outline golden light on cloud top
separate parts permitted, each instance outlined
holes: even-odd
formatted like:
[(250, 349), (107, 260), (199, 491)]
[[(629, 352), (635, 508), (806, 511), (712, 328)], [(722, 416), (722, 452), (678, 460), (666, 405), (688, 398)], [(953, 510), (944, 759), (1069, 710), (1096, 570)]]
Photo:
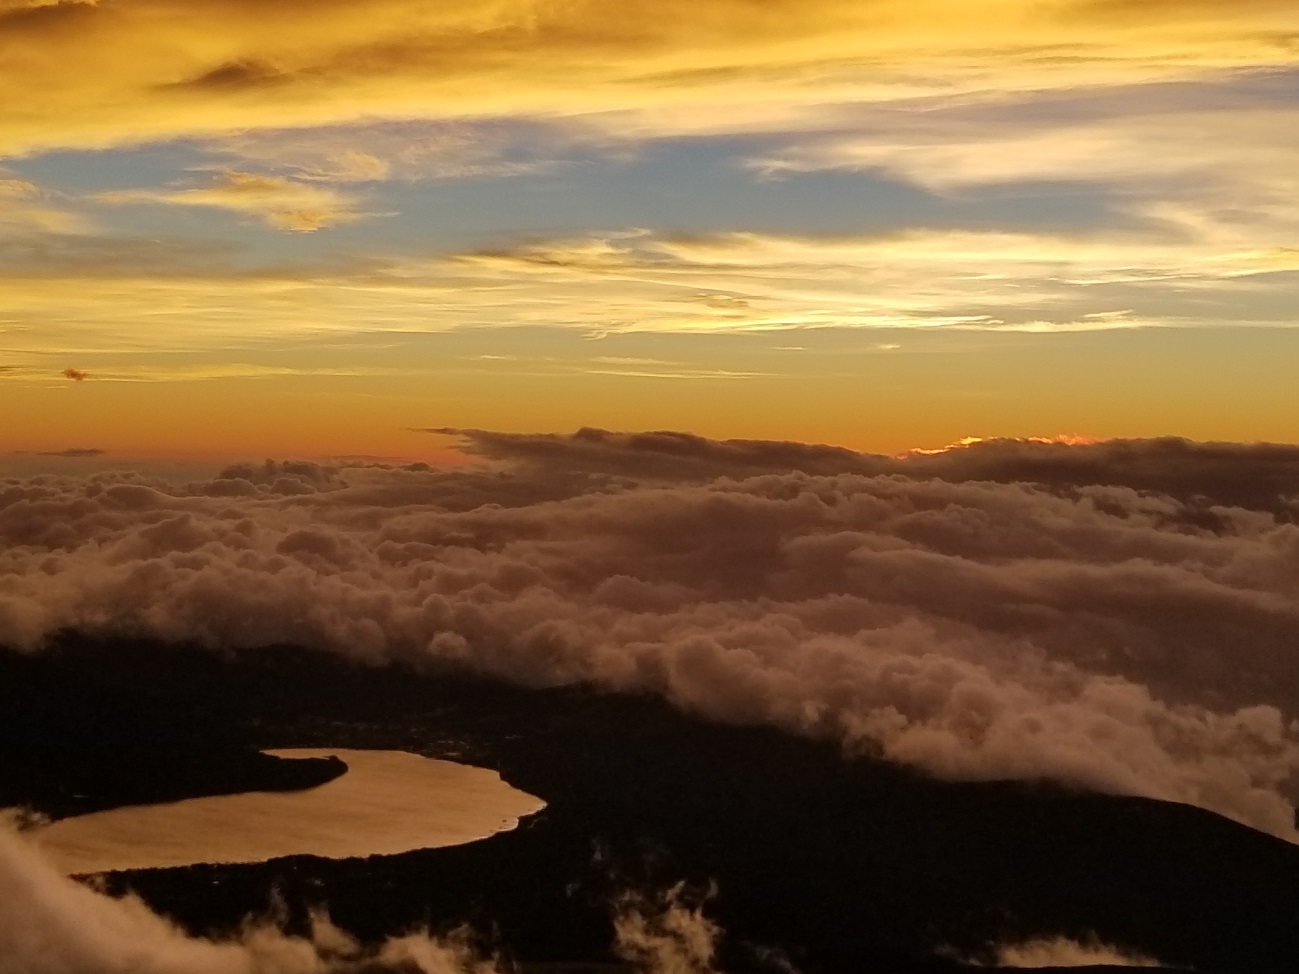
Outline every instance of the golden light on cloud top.
[(0, 10), (0, 86), (23, 94), (0, 107), (0, 151), (19, 153), (54, 147), (114, 145), (255, 128), (280, 128), (360, 119), (532, 114), (563, 116), (648, 109), (709, 99), (723, 127), (726, 102), (815, 104), (818, 85), (828, 80), (833, 99), (842, 100), (850, 82), (876, 88), (900, 81), (909, 90), (978, 90), (1194, 74), (1199, 70), (1295, 63), (1292, 37), (1299, 19), (1291, 3), (1117, 3), (1069, 0), (1046, 4), (1017, 0), (972, 4), (959, 0), (819, 0), (620, 3), (616, 11), (596, 0), (559, 4), (522, 0), (449, 4), (396, 0), (253, 3), (246, 0), (107, 0), (102, 2), (6, 3)]

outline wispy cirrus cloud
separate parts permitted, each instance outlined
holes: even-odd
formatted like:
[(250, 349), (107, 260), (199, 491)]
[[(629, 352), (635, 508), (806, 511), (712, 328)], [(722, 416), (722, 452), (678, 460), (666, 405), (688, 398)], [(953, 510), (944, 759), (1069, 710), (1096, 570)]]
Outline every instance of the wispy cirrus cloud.
[(300, 232), (311, 232), (370, 216), (357, 208), (357, 197), (332, 187), (263, 174), (231, 170), (218, 175), (206, 185), (189, 188), (124, 190), (101, 193), (94, 197), (98, 202), (114, 204), (154, 204), (217, 208), (254, 217), (276, 229)]
[[(514, 325), (578, 328), (594, 333), (896, 327), (1016, 328), (1040, 332), (1126, 326), (1279, 323), (1289, 275), (1299, 270), (1293, 246), (1293, 110), (1283, 93), (1294, 72), (1290, 5), (1257, 0), (1223, 9), (1204, 4), (1130, 7), (1079, 0), (1046, 6), (1011, 0), (972, 9), (952, 0), (749, 4), (740, 0), (627, 11), (614, 22), (590, 1), (557, 6), (522, 0), (451, 9), (393, 0), (280, 5), (273, 16), (253, 18), (234, 0), (123, 0), (111, 10), (97, 4), (15, 5), (0, 13), (14, 41), (24, 97), (0, 107), (0, 127), (16, 154), (53, 146), (124, 145), (183, 137), (225, 167), (178, 184), (90, 193), (107, 213), (127, 204), (223, 211), (275, 229), (310, 232), (370, 217), (356, 186), (435, 176), (508, 175), (544, 168), (547, 140), (582, 139), (618, 153), (630, 138), (765, 131), (777, 145), (748, 155), (751, 177), (870, 169), (944, 196), (1045, 182), (1089, 181), (1108, 197), (1104, 225), (1046, 231), (913, 220), (892, 231), (735, 230), (620, 232), (586, 228), (490, 246), (418, 247), (408, 226), (399, 247), (358, 249), (328, 268), (280, 259), (253, 272), (225, 261), (180, 267), (131, 241), (69, 277), (69, 244), (45, 225), (41, 242), (20, 255), (28, 280), (13, 280), (12, 307), (58, 347), (93, 346), (97, 332), (131, 335), (144, 314), (178, 347), (263, 334), (346, 331), (348, 320), (385, 330)], [(30, 183), (15, 178), (8, 192), (34, 220)]]
[(560, 152), (559, 134), (542, 125), (470, 124), (427, 119), (396, 121), (361, 120), (353, 124), (232, 133), (199, 143), (197, 148), (257, 169), (290, 174), (295, 180), (341, 184), (512, 176), (540, 172), (553, 164), (546, 157)]
[[(696, 378), (700, 396), (736, 389), (732, 418), (761, 411), (737, 404), (786, 366), (727, 357), (713, 338), (774, 331), (889, 331), (859, 347), (892, 352), (902, 332), (1059, 334), (1144, 329), (1219, 330), (1292, 328), (1296, 278), (1293, 157), (1294, 4), (1264, 0), (1225, 4), (920, 0), (729, 0), (623, 5), (615, 19), (595, 0), (446, 5), (400, 0), (291, 0), (254, 15), (242, 0), (117, 0), (109, 3), (0, 4), (0, 84), (19, 95), (0, 103), (0, 152), (14, 172), (0, 219), (0, 320), (11, 395), (78, 362), (104, 377), (212, 376), (283, 368), (274, 347), (314, 342), (309, 373), (324, 378), (352, 364), (329, 348), (356, 335), (543, 330), (556, 345), (582, 336), (673, 336), (673, 348), (639, 348), (676, 366), (595, 363), (537, 367), (529, 380), (567, 376), (586, 390), (633, 387), (638, 409), (658, 408), (642, 379)], [(1175, 385), (1188, 400), (1205, 377), (1200, 354), (1156, 396), (1140, 378), (1115, 393), (1142, 409), (1061, 424), (1124, 433), (1225, 432), (1149, 410)], [(912, 388), (997, 398), (1006, 384), (909, 372)], [(472, 351), (500, 357), (540, 358), (503, 337)], [(1254, 399), (1249, 423), (1283, 437), (1271, 406)], [(443, 377), (452, 366), (432, 355), (396, 364)], [(155, 352), (196, 357), (188, 369), (138, 360)], [(803, 404), (839, 416), (808, 378)], [(55, 443), (99, 434), (66, 426)], [(990, 406), (987, 430), (1010, 431)], [(770, 345), (820, 344), (785, 336)], [(508, 422), (478, 414), (463, 423)], [(839, 436), (821, 424), (805, 435)]]
[[(681, 237), (634, 233), (532, 244), (512, 250), (467, 254), (459, 258), (475, 278), (495, 277), (512, 283), (522, 298), (530, 290), (568, 296), (574, 307), (579, 284), (601, 295), (608, 330), (765, 330), (807, 327), (947, 327), (1057, 331), (1194, 323), (1200, 298), (1240, 295), (1237, 321), (1250, 321), (1253, 298), (1264, 321), (1272, 313), (1268, 302), (1290, 287), (1286, 273), (1299, 270), (1299, 256), (1292, 249), (1232, 250), (1215, 243), (1156, 230), (1145, 233), (1048, 233), (920, 229), (873, 235), (782, 235), (734, 232)], [(1249, 288), (1235, 283), (1252, 277)]]
[(0, 246), (5, 238), (34, 233), (78, 233), (88, 231), (92, 225), (90, 220), (76, 211), (64, 200), (30, 180), (18, 178), (0, 168)]
[(216, 175), (207, 185), (171, 190), (118, 190), (97, 195), (93, 198), (101, 203), (123, 204), (144, 203), (185, 206), (209, 206), (257, 218), (278, 230), (310, 232), (372, 216), (357, 209), (357, 197), (332, 187), (262, 174), (231, 170)]
[[(26, 366), (61, 370), (68, 357), (128, 350), (221, 350), (228, 357), (253, 344), (309, 337), (328, 343), (359, 332), (430, 333), (469, 329), (548, 328), (595, 335), (653, 333), (690, 335), (815, 329), (949, 329), (1051, 333), (1159, 326), (1288, 325), (1299, 250), (1234, 247), (1157, 228), (1146, 231), (1058, 233), (921, 229), (863, 235), (788, 235), (761, 233), (662, 234), (642, 230), (531, 242), (512, 247), (425, 256), (351, 257), (250, 269), (222, 252), (135, 248), (139, 262), (124, 264), (107, 241), (50, 239), (42, 251), (43, 267), (0, 276), (0, 292), (9, 314), (31, 324), (6, 334), (6, 348)], [(592, 363), (618, 370), (638, 363)]]
[(1217, 262), (1225, 273), (1242, 273), (1241, 261), (1251, 261), (1259, 268), (1292, 269), (1299, 219), (1291, 202), (1299, 190), (1293, 159), (1299, 150), (1299, 109), (1290, 94), (1299, 75), (1262, 73), (1255, 78), (1227, 76), (1216, 83), (1169, 85), (1096, 92), (1057, 93), (983, 103), (957, 102), (922, 112), (878, 109), (879, 117), (855, 128), (815, 135), (748, 164), (768, 175), (837, 170), (885, 173), (945, 196), (1014, 192), (1035, 186), (1086, 186), (1107, 195), (1113, 229), (1105, 243), (1120, 252), (1145, 236), (1181, 247), (1197, 268)]
[(113, 4), (10, 5), (0, 11), (4, 31), (15, 43), (0, 84), (22, 94), (0, 108), (0, 152), (23, 153), (56, 146), (108, 146), (255, 129), (342, 123), (359, 118), (575, 117), (661, 130), (727, 130), (748, 124), (762, 127), (812, 106), (937, 91), (1025, 90), (1189, 75), (1235, 65), (1293, 64), (1291, 4), (1259, 0), (1230, 5), (1179, 4), (1173, 17), (1165, 4), (1120, 5), (1077, 0), (1045, 6), (1022, 0), (1002, 0), (973, 7), (957, 0), (900, 3), (895, 0), (784, 0), (759, 6), (741, 0), (719, 0), (704, 7), (682, 0), (625, 6), (615, 19), (593, 0), (561, 5), (519, 0), (483, 5), (433, 7), (404, 0), (289, 2), (255, 14), (236, 0), (126, 0)]

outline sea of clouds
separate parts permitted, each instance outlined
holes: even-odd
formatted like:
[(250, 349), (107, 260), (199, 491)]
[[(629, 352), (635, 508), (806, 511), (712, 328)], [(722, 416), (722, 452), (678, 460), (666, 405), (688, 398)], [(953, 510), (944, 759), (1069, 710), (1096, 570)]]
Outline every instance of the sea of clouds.
[(308, 646), (379, 664), (451, 663), (534, 687), (586, 681), (610, 690), (658, 693), (684, 709), (721, 721), (767, 724), (839, 741), (849, 754), (874, 753), (951, 778), (1047, 777), (1105, 791), (1189, 802), (1293, 839), (1299, 733), (1299, 448), (1157, 440), (1086, 444), (992, 441), (895, 459), (801, 444), (583, 430), (570, 436), (458, 432), (480, 463), (451, 467), (270, 462), (229, 467), (213, 480), (179, 484), (126, 472), (0, 480), (0, 646), (35, 652), (59, 631), (136, 636), (252, 652), (280, 643)]

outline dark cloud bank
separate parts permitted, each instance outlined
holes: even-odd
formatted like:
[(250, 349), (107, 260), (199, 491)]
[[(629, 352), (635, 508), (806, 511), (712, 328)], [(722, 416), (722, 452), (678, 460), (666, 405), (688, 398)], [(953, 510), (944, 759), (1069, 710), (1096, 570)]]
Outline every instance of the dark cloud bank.
[(239, 649), (298, 643), (377, 663), (453, 663), (531, 686), (587, 681), (612, 690), (649, 691), (717, 720), (767, 724), (838, 740), (849, 753), (872, 752), (954, 778), (1049, 777), (1106, 791), (1194, 803), (1292, 839), (1299, 727), (1299, 447), (1156, 440), (1075, 445), (995, 440), (928, 456), (886, 459), (831, 447), (752, 441), (717, 442), (678, 433), (626, 435), (584, 430), (568, 437), (461, 432), (484, 465), (450, 469), (272, 463), (231, 467), (214, 480), (180, 486), (124, 473), (0, 481), (0, 644), (32, 652), (58, 631), (126, 635)]
[(32, 455), (42, 457), (56, 457), (74, 459), (91, 459), (105, 456), (108, 451), (98, 448), (85, 448), (79, 447), (59, 450), (38, 451), (34, 452), (28, 451), (15, 451), (15, 455)]

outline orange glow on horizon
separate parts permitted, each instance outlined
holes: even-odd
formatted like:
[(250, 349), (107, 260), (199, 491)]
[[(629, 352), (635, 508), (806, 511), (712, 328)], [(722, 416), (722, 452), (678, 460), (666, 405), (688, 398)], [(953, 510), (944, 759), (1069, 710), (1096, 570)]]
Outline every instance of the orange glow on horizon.
[(55, 4), (0, 0), (8, 47), (1, 67), (0, 218), (0, 450), (47, 457), (383, 457), (456, 463), (454, 450), (410, 430), (438, 426), (505, 430), (687, 430), (709, 437), (829, 442), (884, 455), (940, 453), (994, 437), (1065, 443), (1148, 436), (1299, 442), (1291, 363), (1299, 359), (1293, 280), (1299, 269), (1299, 116), (1296, 6), (1276, 0), (1218, 4), (932, 0), (627, 0), (614, 18), (595, 0), (414, 3), (404, 0), (288, 0), (254, 9), (242, 0), (136, 0)]

